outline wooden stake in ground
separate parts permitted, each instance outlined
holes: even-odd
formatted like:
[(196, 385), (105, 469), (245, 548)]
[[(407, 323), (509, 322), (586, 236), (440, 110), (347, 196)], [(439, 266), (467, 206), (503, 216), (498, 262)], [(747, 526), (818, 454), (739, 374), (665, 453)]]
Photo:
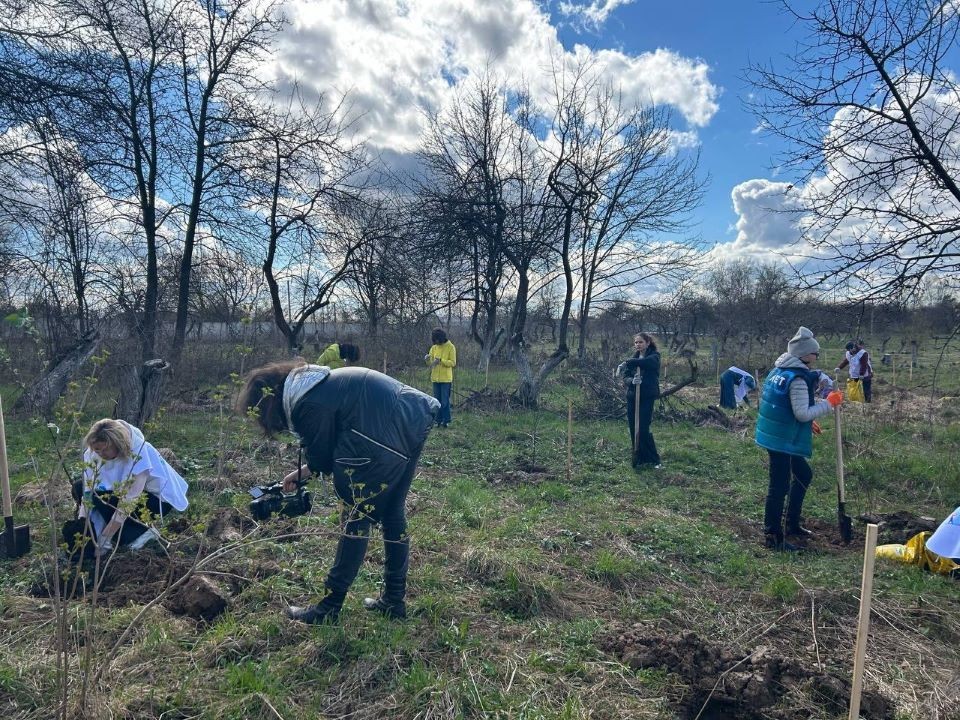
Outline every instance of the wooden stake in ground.
[(854, 657), (853, 676), (848, 720), (859, 720), (859, 715), (866, 646), (869, 630), (875, 555), (878, 528), (877, 524), (867, 524), (861, 591), (860, 607)]
[(895, 355), (891, 355), (892, 377), (892, 383), (895, 387), (896, 383), (896, 364)]
[(383, 374), (387, 374), (387, 354), (388, 353), (384, 352), (383, 357), (383, 371), (382, 369)]
[(9, 482), (4, 423), (3, 419), (2, 398), (0, 398), (0, 491), (2, 491), (2, 509), (5, 525), (4, 537), (6, 544), (6, 555), (11, 558), (16, 557), (16, 550), (15, 537), (13, 529), (11, 492)]
[(567, 482), (570, 482), (572, 475), (572, 400), (568, 399), (567, 447), (566, 478)]

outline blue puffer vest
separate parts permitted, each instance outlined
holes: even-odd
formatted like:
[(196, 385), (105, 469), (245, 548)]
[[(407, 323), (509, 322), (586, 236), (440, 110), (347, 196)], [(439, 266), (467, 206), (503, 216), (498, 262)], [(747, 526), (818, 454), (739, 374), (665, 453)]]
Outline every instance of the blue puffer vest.
[(759, 406), (759, 414), (755, 431), (755, 442), (765, 449), (808, 458), (812, 456), (812, 422), (798, 422), (793, 413), (789, 393), (789, 388), (794, 379), (799, 377), (806, 382), (810, 405), (814, 403), (814, 383), (813, 374), (798, 368), (774, 368), (768, 375), (764, 383)]

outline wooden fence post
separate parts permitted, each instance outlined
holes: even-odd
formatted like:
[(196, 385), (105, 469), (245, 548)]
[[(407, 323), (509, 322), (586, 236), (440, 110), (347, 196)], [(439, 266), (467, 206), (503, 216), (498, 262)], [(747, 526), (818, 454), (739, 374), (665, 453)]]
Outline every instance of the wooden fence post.
[(875, 557), (878, 529), (877, 524), (868, 524), (867, 528), (862, 578), (859, 617), (854, 656), (853, 677), (848, 720), (859, 720), (859, 715), (866, 647), (870, 624), (870, 616)]

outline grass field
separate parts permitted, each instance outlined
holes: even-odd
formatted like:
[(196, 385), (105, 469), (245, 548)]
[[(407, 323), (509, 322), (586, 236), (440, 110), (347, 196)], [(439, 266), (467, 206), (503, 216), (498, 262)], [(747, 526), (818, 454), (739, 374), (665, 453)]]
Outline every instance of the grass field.
[[(306, 602), (320, 594), (338, 534), (336, 507), (321, 501), (330, 488), (314, 487), (318, 502), (310, 515), (256, 525), (247, 519), (248, 486), (278, 478), (297, 461), (293, 445), (265, 442), (228, 413), (229, 385), (168, 404), (146, 431), (154, 445), (174, 448), (191, 486), (191, 507), (183, 517), (168, 520), (169, 557), (157, 549), (121, 553), (94, 605), (90, 597), (64, 604), (65, 631), (58, 637), (50, 584), (49, 513), (38, 501), (17, 504), (17, 523), (30, 522), (35, 550), (24, 559), (0, 561), (0, 717), (56, 718), (60, 692), (56, 662), (58, 641), (66, 648), (70, 718), (190, 718), (808, 718), (845, 717), (863, 561), (863, 525), (849, 547), (836, 539), (835, 451), (832, 418), (815, 444), (814, 481), (805, 506), (808, 525), (818, 532), (809, 552), (795, 557), (764, 550), (760, 522), (766, 486), (765, 455), (752, 443), (753, 409), (740, 410), (723, 427), (695, 412), (716, 401), (715, 385), (686, 387), (660, 409), (653, 428), (666, 467), (636, 475), (630, 467), (625, 422), (597, 418), (573, 369), (547, 388), (541, 411), (506, 408), (509, 370), (482, 376), (465, 368), (458, 376), (457, 398), (468, 409), (455, 409), (452, 427), (432, 432), (408, 504), (412, 542), (409, 620), (400, 624), (364, 612), (359, 601), (378, 591), (382, 546), (375, 542), (337, 626), (309, 627), (289, 623), (280, 613), (285, 604)], [(875, 404), (844, 409), (849, 512), (944, 517), (960, 499), (960, 426), (956, 421), (957, 371), (946, 359), (931, 407), (931, 364), (925, 360), (910, 383), (878, 369)], [(955, 718), (960, 702), (960, 594), (955, 580), (878, 560), (866, 670), (865, 717)], [(63, 518), (71, 509), (55, 445), (76, 461), (79, 431), (108, 410), (107, 393), (99, 387), (81, 412), (61, 415), (56, 439), (44, 423), (7, 418), (7, 441), (14, 487), (45, 486)], [(228, 606), (211, 621), (194, 618), (174, 596), (143, 608), (196, 561)], [(891, 523), (881, 529), (881, 541), (902, 541), (907, 528)], [(567, 471), (567, 402), (573, 407), (572, 464)], [(424, 371), (398, 370), (399, 379), (426, 387)], [(81, 700), (85, 670), (96, 677)]]

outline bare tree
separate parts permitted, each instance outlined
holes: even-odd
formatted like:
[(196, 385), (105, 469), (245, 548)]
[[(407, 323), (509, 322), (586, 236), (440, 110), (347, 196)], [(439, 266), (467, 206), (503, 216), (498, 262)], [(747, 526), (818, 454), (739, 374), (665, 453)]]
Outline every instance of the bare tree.
[[(236, 142), (235, 98), (262, 90), (255, 68), (267, 55), (269, 41), (275, 37), (282, 25), (275, 3), (256, 0), (205, 0), (181, 5), (173, 38), (181, 77), (184, 133), (192, 164), (182, 170), (188, 181), (188, 192), (185, 201), (186, 220), (178, 279), (177, 307), (171, 358), (177, 363), (184, 345), (191, 294), (190, 289), (194, 251), (200, 222), (215, 223), (221, 214), (232, 214), (230, 187), (222, 170), (224, 147)], [(221, 192), (226, 194), (228, 203), (215, 202)]]
[(703, 192), (703, 181), (697, 177), (698, 155), (683, 155), (675, 146), (670, 125), (671, 115), (666, 109), (625, 105), (622, 96), (610, 86), (587, 86), (568, 98), (581, 104), (581, 112), (591, 119), (586, 180), (594, 191), (587, 195), (582, 210), (582, 226), (577, 236), (576, 267), (579, 301), (579, 320), (578, 357), (585, 357), (591, 309), (594, 304), (616, 296), (624, 289), (652, 282), (676, 281), (693, 263), (694, 251), (688, 243), (665, 239), (685, 230), (690, 212), (700, 204)]
[(252, 106), (246, 124), (247, 139), (230, 160), (244, 187), (252, 217), (250, 241), (259, 245), (275, 323), (286, 339), (290, 353), (299, 352), (305, 323), (332, 300), (338, 287), (348, 276), (354, 255), (367, 239), (352, 233), (348, 217), (361, 189), (350, 186), (361, 170), (361, 149), (348, 143), (336, 119), (338, 109), (325, 110), (323, 98), (308, 106), (299, 93), (294, 93), (287, 107)]
[[(498, 327), (500, 307), (509, 269), (505, 252), (508, 209), (505, 193), (513, 171), (507, 160), (513, 123), (506, 105), (507, 100), (494, 77), (489, 72), (458, 92), (448, 108), (432, 116), (420, 155), (427, 176), (418, 183), (418, 192), (423, 204), (422, 213), (432, 227), (430, 251), (434, 258), (434, 265), (450, 269), (449, 274), (468, 279), (471, 298), (471, 333), (481, 350), (478, 367), (484, 370), (503, 330)], [(464, 267), (462, 272), (452, 271), (456, 263)]]
[(762, 93), (751, 106), (767, 131), (788, 141), (785, 160), (801, 172), (805, 185), (788, 187), (799, 214), (798, 223), (804, 239), (813, 246), (811, 286), (847, 286), (861, 296), (878, 296), (915, 291), (925, 275), (954, 273), (960, 264), (960, 189), (956, 176), (960, 154), (960, 104), (956, 100), (960, 85), (951, 63), (956, 52), (960, 18), (958, 4), (941, 0), (827, 0), (815, 5), (785, 0), (781, 4), (809, 34), (782, 69), (767, 65), (753, 65), (747, 76)]

